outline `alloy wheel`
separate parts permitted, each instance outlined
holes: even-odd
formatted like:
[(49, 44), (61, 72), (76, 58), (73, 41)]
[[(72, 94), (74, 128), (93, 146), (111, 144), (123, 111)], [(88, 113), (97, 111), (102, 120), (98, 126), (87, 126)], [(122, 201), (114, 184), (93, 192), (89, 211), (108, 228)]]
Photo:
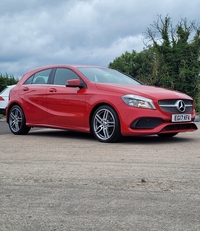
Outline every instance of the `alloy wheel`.
[(29, 132), (30, 128), (31, 127), (26, 126), (25, 118), (24, 114), (22, 110), (18, 105), (15, 105), (10, 109), (9, 113), (9, 117), (8, 121), (11, 132), (15, 134), (27, 134)]
[(107, 106), (103, 106), (99, 108), (98, 108), (95, 113), (94, 112), (92, 127), (93, 125), (93, 132), (96, 137), (99, 141), (105, 142), (109, 142), (117, 140), (120, 136), (119, 127), (119, 123), (118, 118), (116, 113), (111, 107)]

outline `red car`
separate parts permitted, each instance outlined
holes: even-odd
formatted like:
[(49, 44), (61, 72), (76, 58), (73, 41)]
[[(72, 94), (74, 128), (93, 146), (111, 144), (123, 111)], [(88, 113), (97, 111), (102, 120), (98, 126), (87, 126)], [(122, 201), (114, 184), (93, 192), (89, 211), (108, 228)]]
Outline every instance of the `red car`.
[(192, 98), (185, 94), (178, 92), (156, 87), (143, 85), (132, 78), (112, 69), (96, 66), (74, 65), (50, 65), (52, 66), (42, 67), (25, 73), (16, 86), (10, 92), (10, 100), (7, 109), (7, 119), (11, 132), (15, 134), (27, 134), (31, 127), (47, 127), (79, 131), (83, 132), (92, 133), (100, 142), (116, 142), (123, 136), (135, 136), (152, 135), (156, 134), (162, 137), (171, 137), (181, 132), (188, 132), (195, 131), (197, 127), (194, 122), (195, 116), (194, 104)]

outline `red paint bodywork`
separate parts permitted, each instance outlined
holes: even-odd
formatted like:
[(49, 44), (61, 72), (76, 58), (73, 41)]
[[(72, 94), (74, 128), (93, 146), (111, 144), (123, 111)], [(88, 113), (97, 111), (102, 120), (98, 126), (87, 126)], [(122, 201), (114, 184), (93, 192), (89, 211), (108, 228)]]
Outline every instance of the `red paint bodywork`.
[[(52, 66), (42, 67), (29, 72), (25, 73), (16, 86), (10, 91), (10, 100), (7, 109), (7, 113), (12, 105), (16, 104), (20, 105), (24, 112), (26, 120), (26, 125), (33, 127), (47, 127), (67, 129), (86, 132), (90, 132), (90, 122), (92, 114), (97, 107), (104, 104), (108, 104), (116, 111), (120, 121), (120, 131), (123, 136), (128, 136), (149, 135), (162, 133), (194, 131), (194, 128), (188, 129), (179, 129), (171, 131), (161, 131), (166, 126), (172, 124), (171, 119), (172, 114), (162, 111), (158, 103), (158, 100), (167, 99), (186, 99), (193, 100), (187, 95), (182, 93), (161, 88), (153, 87), (142, 85), (123, 85), (111, 84), (95, 83), (90, 81), (80, 72), (78, 70), (76, 65), (50, 65)], [(44, 69), (53, 68), (58, 68), (68, 68), (74, 71), (84, 82), (86, 86), (85, 88), (75, 87), (69, 87), (50, 84), (42, 85), (22, 85), (33, 74)], [(153, 109), (136, 108), (126, 105), (123, 101), (121, 97), (127, 94), (133, 94), (152, 99), (156, 108), (157, 109), (151, 110)], [(149, 116), (150, 117), (162, 118), (166, 122), (152, 129), (131, 129), (130, 126), (136, 119)], [(191, 110), (192, 122), (184, 122), (184, 124), (188, 124), (193, 123), (195, 116), (194, 105), (192, 112)]]

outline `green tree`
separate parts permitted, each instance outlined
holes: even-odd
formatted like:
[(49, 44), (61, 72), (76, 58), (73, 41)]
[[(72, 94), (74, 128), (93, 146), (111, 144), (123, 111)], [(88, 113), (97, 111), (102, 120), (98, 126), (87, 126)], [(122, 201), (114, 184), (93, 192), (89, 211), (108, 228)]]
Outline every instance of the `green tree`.
[(171, 21), (171, 17), (167, 16), (163, 19), (160, 15), (157, 21), (152, 24), (150, 28), (147, 28), (147, 36), (152, 44), (151, 46), (155, 53), (156, 57), (154, 64), (154, 68), (157, 71), (153, 73), (153, 77), (156, 81), (158, 86), (161, 86), (184, 92), (193, 97), (197, 102), (199, 91), (199, 85), (200, 63), (199, 59), (200, 55), (200, 29), (198, 25), (194, 22), (188, 23), (187, 19), (183, 19), (173, 28)]
[(5, 87), (9, 85), (13, 85), (17, 83), (18, 81), (18, 79), (17, 79), (12, 75), (5, 74), (5, 75), (0, 74), (0, 93), (4, 88), (5, 90)]
[(137, 67), (136, 58), (137, 54), (136, 51), (133, 50), (132, 53), (127, 52), (127, 51), (119, 57), (114, 60), (113, 63), (110, 63), (109, 66), (110, 67), (114, 69), (116, 69), (122, 72), (132, 76), (134, 77), (137, 73)]
[(139, 53), (133, 50), (132, 53), (127, 52), (127, 51), (119, 57), (114, 60), (113, 62), (109, 63), (109, 67), (115, 69), (116, 69), (133, 77), (144, 83), (149, 84), (154, 84), (153, 79), (152, 81), (151, 75), (153, 71), (153, 65), (154, 53), (153, 53), (151, 48), (147, 49), (146, 49)]
[(188, 23), (187, 19), (181, 19), (174, 28), (172, 25), (170, 16), (166, 16), (163, 20), (161, 16), (158, 16), (158, 20), (149, 26), (146, 31), (147, 36), (146, 39), (148, 41), (144, 50), (138, 53), (134, 51), (131, 53), (126, 52), (109, 64), (109, 67), (117, 69), (134, 77), (147, 84), (164, 87), (184, 92), (192, 97), (197, 102), (199, 93), (200, 65), (200, 27), (194, 22)]

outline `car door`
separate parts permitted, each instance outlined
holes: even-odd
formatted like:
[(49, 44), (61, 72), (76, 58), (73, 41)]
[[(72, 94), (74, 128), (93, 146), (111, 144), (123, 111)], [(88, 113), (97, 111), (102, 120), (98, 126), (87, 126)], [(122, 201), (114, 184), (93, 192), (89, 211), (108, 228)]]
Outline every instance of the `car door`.
[(48, 116), (49, 124), (56, 126), (60, 126), (64, 128), (71, 128), (75, 129), (76, 127), (80, 129), (85, 127), (85, 115), (86, 111), (85, 98), (85, 93), (86, 89), (77, 87), (66, 87), (67, 80), (72, 79), (80, 79), (80, 77), (73, 71), (67, 68), (57, 68), (54, 77), (52, 86), (48, 86), (47, 95), (48, 112)]
[(38, 125), (42, 124), (44, 125), (48, 123), (47, 118), (47, 106), (46, 95), (49, 78), (51, 73), (52, 69), (48, 69), (36, 73), (29, 78), (22, 86), (21, 85), (22, 89), (23, 90), (19, 91), (22, 99), (23, 99), (22, 106), (25, 113), (27, 123), (31, 123), (38, 124)]

